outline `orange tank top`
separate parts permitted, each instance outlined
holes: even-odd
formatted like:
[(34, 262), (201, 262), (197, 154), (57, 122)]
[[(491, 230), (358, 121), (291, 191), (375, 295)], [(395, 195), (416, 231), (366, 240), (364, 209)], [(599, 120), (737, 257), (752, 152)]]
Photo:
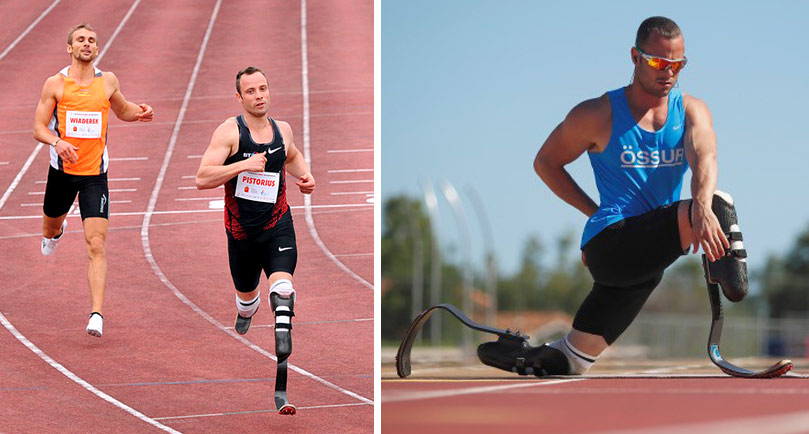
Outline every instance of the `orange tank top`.
[(101, 71), (96, 67), (94, 77), (89, 86), (81, 86), (68, 76), (68, 66), (59, 72), (64, 76), (63, 93), (55, 108), (49, 127), (60, 138), (79, 148), (76, 152), (78, 156), (77, 163), (73, 164), (60, 158), (52, 146), (50, 150), (51, 166), (68, 174), (77, 175), (97, 175), (107, 172), (109, 161), (106, 145), (108, 118), (110, 103), (106, 95)]

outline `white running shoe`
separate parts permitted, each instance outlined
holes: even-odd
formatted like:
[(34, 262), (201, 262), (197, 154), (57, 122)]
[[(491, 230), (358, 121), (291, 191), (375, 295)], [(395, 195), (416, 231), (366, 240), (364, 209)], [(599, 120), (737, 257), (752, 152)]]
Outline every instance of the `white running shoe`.
[(63, 221), (61, 228), (62, 232), (58, 236), (51, 239), (43, 237), (41, 244), (41, 251), (44, 256), (50, 256), (54, 252), (58, 245), (59, 241), (64, 234), (67, 226), (67, 217)]
[(86, 328), (86, 332), (92, 336), (101, 337), (103, 333), (103, 316), (97, 312), (92, 312), (90, 316), (88, 324)]

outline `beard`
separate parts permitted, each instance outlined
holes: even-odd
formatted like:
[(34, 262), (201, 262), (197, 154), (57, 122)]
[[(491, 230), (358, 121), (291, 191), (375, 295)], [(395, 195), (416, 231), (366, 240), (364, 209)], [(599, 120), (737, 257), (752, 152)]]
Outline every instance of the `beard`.
[(648, 82), (645, 80), (639, 78), (638, 81), (644, 91), (654, 96), (659, 97), (666, 97), (670, 92), (673, 86), (669, 88), (665, 87), (659, 87), (655, 80)]
[(77, 60), (84, 63), (89, 63), (94, 61), (97, 56), (97, 50), (93, 50), (89, 55), (84, 54), (80, 51), (76, 52), (74, 52), (73, 57)]

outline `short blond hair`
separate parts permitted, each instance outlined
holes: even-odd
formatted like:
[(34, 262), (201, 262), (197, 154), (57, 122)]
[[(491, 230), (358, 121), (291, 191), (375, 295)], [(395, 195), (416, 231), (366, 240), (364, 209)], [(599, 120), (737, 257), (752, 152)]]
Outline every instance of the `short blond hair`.
[(67, 43), (68, 45), (72, 45), (73, 37), (74, 32), (80, 29), (85, 29), (90, 31), (95, 32), (94, 28), (88, 23), (85, 22), (77, 25), (70, 29), (70, 30), (67, 37)]

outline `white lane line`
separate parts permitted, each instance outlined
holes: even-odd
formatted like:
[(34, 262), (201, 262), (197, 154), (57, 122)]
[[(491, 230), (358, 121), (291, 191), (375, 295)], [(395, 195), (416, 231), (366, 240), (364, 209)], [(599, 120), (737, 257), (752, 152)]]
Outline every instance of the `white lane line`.
[[(310, 132), (309, 80), (308, 75), (307, 21), (306, 0), (301, 0), (301, 59), (302, 69), (301, 73), (302, 83), (303, 113), (303, 139), (304, 157), (311, 167), (313, 163), (311, 158), (310, 145), (311, 141)], [(312, 215), (312, 208), (311, 195), (304, 195), (305, 220), (309, 229), (310, 235), (323, 253), (343, 271), (369, 289), (374, 290), (373, 285), (355, 273), (338, 259), (334, 255), (327, 247), (321, 239), (316, 229)]]
[(94, 63), (97, 66), (106, 53), (108, 49), (112, 46), (113, 41), (117, 38), (117, 36), (123, 27), (139, 4), (141, 0), (135, 0), (132, 5), (119, 24), (108, 41), (106, 42), (104, 47), (95, 60)]
[(37, 143), (37, 145), (29, 156), (23, 166), (13, 180), (9, 187), (8, 187), (0, 200), (0, 210), (1, 210), (16, 187), (31, 165), (37, 154), (44, 145), (41, 143)]
[(337, 254), (334, 256), (339, 257), (361, 257), (374, 256), (374, 253), (361, 253), (359, 254)]
[(141, 157), (126, 157), (110, 158), (110, 161), (142, 161), (147, 160), (150, 158), (148, 157), (145, 156)]
[(153, 426), (167, 432), (174, 433), (179, 432), (160, 423), (156, 420), (145, 415), (117, 400), (109, 395), (103, 392), (81, 378), (50, 357), (30, 341), (13, 326), (1, 312), (0, 314), (0, 321), (7, 330), (19, 341), (49, 365), (71, 380), (95, 395), (124, 411)]
[(360, 191), (356, 192), (333, 192), (329, 194), (331, 195), (363, 195), (372, 194), (375, 192), (371, 191)]
[(487, 393), (494, 393), (503, 392), (508, 390), (532, 387), (540, 387), (578, 381), (586, 381), (582, 378), (577, 378), (573, 379), (568, 379), (544, 381), (533, 381), (513, 383), (502, 385), (461, 388), (457, 388), (442, 390), (418, 391), (390, 391), (387, 393), (383, 392), (382, 403), (387, 404), (395, 402), (399, 402), (440, 398), (468, 395)]
[(349, 173), (368, 172), (372, 172), (375, 170), (373, 169), (340, 169), (338, 170), (329, 170), (326, 172), (331, 173)]
[[(368, 204), (361, 203), (357, 204), (346, 204), (324, 205), (313, 205), (311, 209), (343, 209), (365, 211), (373, 210), (373, 204)], [(205, 213), (212, 212), (221, 213), (223, 209), (196, 209), (194, 210), (182, 210), (160, 211), (152, 211), (153, 215), (188, 214), (193, 213)], [(36, 219), (41, 219), (43, 215), (17, 215), (13, 216), (0, 216), (0, 220)], [(133, 212), (111, 213), (110, 216), (137, 216), (146, 215), (144, 210), (139, 212)], [(296, 209), (301, 210), (306, 208), (303, 206), (290, 206), (291, 209)], [(42, 203), (23, 205), (24, 206), (42, 206)], [(220, 200), (221, 198), (216, 198)]]
[[(141, 228), (141, 238), (144, 255), (155, 274), (172, 293), (198, 314), (217, 327), (257, 352), (277, 362), (277, 358), (272, 354), (241, 336), (234, 331), (229, 329), (186, 297), (164, 274), (154, 258), (151, 249), (149, 238), (149, 226), (173, 151), (176, 144), (186, 111), (214, 24), (223, 0), (217, 0), (198, 54), (197, 58), (173, 132), (151, 195), (147, 209), (144, 216)], [(369, 405), (373, 405), (373, 401), (358, 394), (350, 391), (317, 376), (295, 365), (289, 364), (288, 368), (302, 375)]]
[(372, 148), (365, 148), (361, 149), (345, 149), (331, 150), (327, 150), (327, 153), (344, 153), (365, 152), (372, 152), (375, 150)]
[[(114, 182), (133, 181), (139, 181), (142, 179), (139, 177), (134, 177), (130, 178), (108, 178), (108, 182)], [(36, 183), (34, 184), (46, 184), (48, 180), (38, 180), (34, 182)]]
[(330, 184), (344, 184), (363, 183), (372, 183), (375, 181), (373, 180), (340, 180), (336, 181), (329, 181)]
[(202, 158), (202, 155), (187, 155), (186, 158), (189, 159), (198, 159)]
[(10, 163), (8, 162), (0, 162), (0, 165), (7, 165)]
[[(118, 192), (134, 192), (138, 190), (134, 188), (130, 189), (109, 189), (110, 194), (111, 193)], [(31, 195), (43, 195), (46, 193), (43, 191), (36, 191), (34, 192), (29, 192), (26, 194)]]
[(184, 175), (186, 176), (182, 176), (181, 179), (194, 179), (197, 177), (194, 175)]
[(56, 0), (47, 8), (15, 39), (0, 55), (0, 61), (28, 34), (49, 12), (62, 0)]
[(222, 199), (221, 195), (216, 197), (209, 197), (189, 198), (176, 198), (173, 200), (178, 201), (207, 201), (216, 200), (220, 200)]
[[(180, 416), (176, 416), (158, 417), (153, 419), (160, 420), (172, 420), (207, 417), (224, 416), (263, 413), (277, 413), (277, 410), (273, 409), (269, 410), (259, 410), (245, 411), (231, 412), (215, 413)], [(337, 404), (327, 405), (311, 406), (295, 407), (299, 410), (306, 410), (328, 408), (346, 407), (367, 405), (363, 403), (348, 403), (346, 404)]]
[[(197, 190), (197, 187), (195, 186), (180, 186), (182, 187), (177, 187), (178, 190)], [(223, 186), (220, 186), (213, 189), (211, 190), (222, 189), (223, 189)]]

